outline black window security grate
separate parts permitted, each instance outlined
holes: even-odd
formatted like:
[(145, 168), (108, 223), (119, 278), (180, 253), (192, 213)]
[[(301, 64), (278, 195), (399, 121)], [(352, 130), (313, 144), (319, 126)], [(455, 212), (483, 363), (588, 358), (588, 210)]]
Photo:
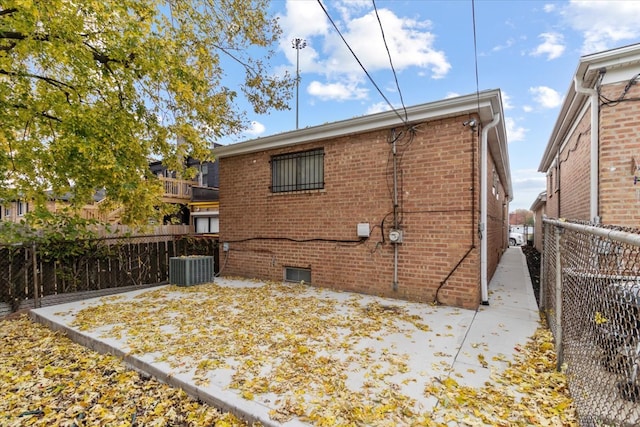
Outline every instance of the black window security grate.
[(315, 150), (272, 156), (271, 160), (272, 176), (271, 192), (283, 192), (322, 189), (324, 188), (324, 149), (315, 149)]

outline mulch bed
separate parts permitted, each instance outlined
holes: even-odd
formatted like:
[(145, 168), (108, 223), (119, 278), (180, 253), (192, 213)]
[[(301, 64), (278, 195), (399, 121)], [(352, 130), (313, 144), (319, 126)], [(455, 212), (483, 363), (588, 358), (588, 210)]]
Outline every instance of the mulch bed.
[(539, 251), (532, 246), (526, 245), (521, 247), (527, 261), (527, 264), (531, 279), (532, 283), (533, 290), (539, 307), (540, 305), (539, 297), (540, 293), (540, 277), (541, 259), (541, 255)]

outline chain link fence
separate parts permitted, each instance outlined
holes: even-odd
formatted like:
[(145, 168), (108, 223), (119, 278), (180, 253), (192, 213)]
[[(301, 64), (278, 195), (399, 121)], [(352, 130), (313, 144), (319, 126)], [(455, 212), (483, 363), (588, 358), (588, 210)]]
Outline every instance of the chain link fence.
[(218, 240), (212, 237), (185, 235), (148, 235), (146, 236), (110, 237), (86, 240), (39, 243), (26, 243), (15, 245), (0, 245), (0, 317), (21, 309), (38, 307), (100, 296), (167, 283), (169, 276), (169, 261), (171, 257), (194, 255), (214, 256), (214, 273), (218, 267)]
[(559, 368), (565, 364), (570, 389), (582, 426), (640, 426), (640, 230), (620, 227), (544, 219), (544, 245), (542, 257), (540, 303), (555, 337)]

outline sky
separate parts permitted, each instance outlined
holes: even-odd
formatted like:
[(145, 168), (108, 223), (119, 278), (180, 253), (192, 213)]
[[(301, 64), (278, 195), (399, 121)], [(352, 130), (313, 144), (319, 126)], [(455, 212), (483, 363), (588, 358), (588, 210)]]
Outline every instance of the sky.
[[(296, 129), (296, 109), (300, 129), (402, 107), (421, 104), (492, 89), (502, 91), (513, 193), (510, 210), (529, 209), (539, 193), (545, 190), (545, 175), (537, 171), (564, 98), (571, 84), (581, 56), (640, 42), (640, 1), (597, 1), (451, 0), (447, 1), (413, 0), (322, 0), (322, 5), (375, 83), (371, 82), (343, 41), (317, 0), (273, 0), (269, 11), (278, 17), (283, 32), (273, 64), (273, 73), (299, 73), (298, 101), (293, 97), (290, 110), (262, 115), (249, 114), (250, 128), (226, 143), (267, 136)], [(291, 46), (294, 38), (304, 39), (307, 45), (298, 51)], [(390, 51), (387, 55), (382, 33)], [(299, 69), (295, 66), (299, 53)], [(391, 69), (389, 56), (396, 74)]]

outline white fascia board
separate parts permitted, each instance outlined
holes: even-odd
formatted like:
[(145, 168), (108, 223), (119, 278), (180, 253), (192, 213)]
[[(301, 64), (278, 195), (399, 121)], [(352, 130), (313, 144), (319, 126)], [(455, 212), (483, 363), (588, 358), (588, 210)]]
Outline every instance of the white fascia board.
[[(403, 121), (398, 117), (404, 115), (404, 110), (398, 110), (398, 112), (388, 111), (288, 132), (214, 148), (213, 153), (216, 158), (221, 158), (252, 153), (339, 137), (354, 134), (369, 132), (381, 129), (404, 126)], [(419, 105), (407, 108), (407, 122), (410, 124), (448, 117), (472, 113), (480, 110), (481, 121), (490, 121), (496, 109), (502, 113), (500, 91), (496, 89)]]
[(536, 198), (529, 210), (534, 211), (543, 206), (546, 202), (546, 191), (542, 191)]
[(583, 56), (580, 60), (571, 82), (549, 140), (538, 169), (539, 172), (547, 172), (560, 145), (566, 136), (567, 130), (571, 128), (572, 123), (588, 99), (588, 95), (575, 92), (574, 78), (582, 79), (588, 87), (594, 88), (597, 77), (601, 69), (612, 69), (631, 66), (640, 64), (640, 43), (620, 48)]
[(584, 56), (583, 56), (580, 61), (576, 75), (583, 78), (585, 82), (589, 82), (589, 87), (594, 88), (597, 75), (603, 68), (607, 70), (636, 65), (640, 63), (640, 43), (619, 48)]
[[(502, 104), (500, 90), (496, 90), (496, 96), (491, 99), (491, 104), (490, 109), (481, 109), (481, 118), (484, 125), (488, 124), (496, 113), (500, 115), (500, 120), (498, 124), (489, 131), (487, 144), (496, 164), (497, 171), (502, 183), (503, 183), (510, 202), (513, 198), (513, 194), (508, 151), (508, 141), (507, 141), (505, 117)], [(485, 113), (490, 113), (491, 116), (484, 116)]]

